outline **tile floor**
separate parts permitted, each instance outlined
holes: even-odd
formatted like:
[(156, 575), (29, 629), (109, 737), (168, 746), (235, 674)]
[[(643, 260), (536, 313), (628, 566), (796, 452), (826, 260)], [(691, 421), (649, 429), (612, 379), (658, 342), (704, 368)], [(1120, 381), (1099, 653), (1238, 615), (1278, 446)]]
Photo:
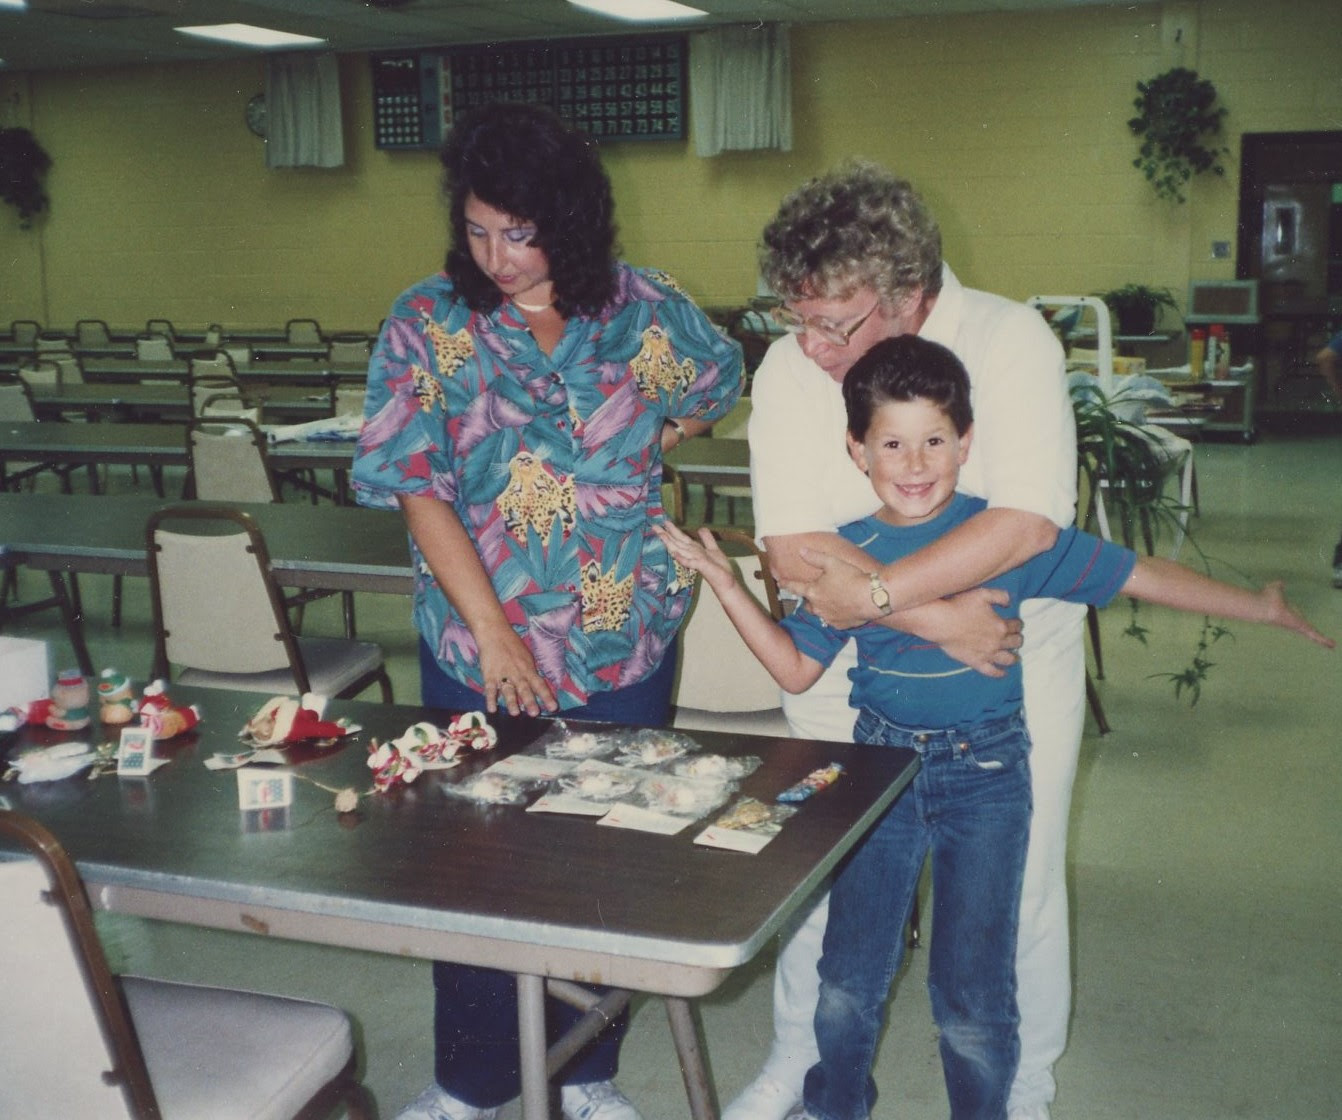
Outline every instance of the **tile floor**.
[[(1196, 707), (1177, 700), (1159, 673), (1181, 669), (1196, 640), (1199, 620), (1143, 607), (1147, 646), (1122, 636), (1129, 608), (1120, 602), (1102, 615), (1106, 679), (1099, 684), (1113, 732), (1102, 738), (1088, 721), (1075, 799), (1071, 856), (1076, 994), (1070, 1045), (1059, 1066), (1055, 1120), (1321, 1120), (1342, 1115), (1342, 966), (1342, 809), (1342, 654), (1330, 654), (1282, 633), (1237, 623), (1213, 651), (1214, 666)], [(431, 1076), (429, 968), (420, 962), (113, 918), (102, 924), (113, 957), (125, 968), (316, 996), (347, 1007), (358, 1021), (366, 1078), (384, 1117), (391, 1117)], [(1330, 556), (1342, 524), (1342, 441), (1332, 435), (1293, 439), (1269, 434), (1253, 445), (1209, 443), (1197, 448), (1202, 510), (1194, 536), (1221, 575), (1285, 579), (1292, 597), (1322, 629), (1342, 639), (1342, 593), (1329, 586)], [(929, 1120), (947, 1114), (924, 985), (925, 953), (918, 952), (898, 983), (876, 1072), (880, 1117)], [(751, 1078), (769, 1042), (770, 958), (767, 954), (699, 1004), (710, 1062), (723, 1101)], [(619, 1080), (649, 1120), (672, 1120), (687, 1114), (661, 1004), (638, 1001)], [(128, 620), (119, 634), (106, 625), (108, 580), (84, 581), (95, 661), (143, 675), (149, 658), (144, 587), (128, 586)], [(417, 700), (413, 645), (404, 601), (366, 595), (360, 603), (361, 635), (383, 642), (391, 659), (399, 700)], [(60, 630), (31, 619), (20, 630), (50, 639), (54, 668), (69, 660)], [(309, 632), (339, 625), (320, 603), (309, 610)], [(30, 574), (23, 584), (34, 595), (42, 585)]]

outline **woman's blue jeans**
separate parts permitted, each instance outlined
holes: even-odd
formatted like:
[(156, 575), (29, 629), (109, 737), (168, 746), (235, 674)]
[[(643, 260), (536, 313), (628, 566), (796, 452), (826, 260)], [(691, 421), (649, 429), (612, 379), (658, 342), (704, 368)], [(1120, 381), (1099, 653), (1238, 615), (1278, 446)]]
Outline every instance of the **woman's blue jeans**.
[[(520, 1091), (519, 1040), (516, 979), (512, 974), (486, 968), (439, 961), (434, 963), (435, 1009), (435, 1080), (446, 1092), (478, 1108), (494, 1107), (517, 1097)], [(658, 727), (668, 724), (677, 648), (672, 644), (659, 667), (646, 679), (626, 688), (591, 695), (588, 705), (558, 713), (567, 718)], [(581, 1051), (557, 1075), (560, 1084), (583, 1084), (613, 1079), (617, 1071), (620, 1047), (628, 1026), (628, 1009)], [(483, 696), (442, 672), (430, 647), (421, 640), (421, 698), (424, 706), (457, 711), (483, 709)], [(583, 1013), (562, 1001), (546, 998), (547, 1036), (553, 1044)], [(488, 717), (500, 728), (513, 719), (505, 711)]]
[(951, 1110), (954, 1120), (998, 1120), (1005, 1116), (1008, 1093), (1019, 1058), (1014, 964), (1022, 881), (1031, 812), (1028, 736), (1021, 713), (962, 729), (931, 730), (902, 727), (864, 709), (854, 727), (857, 742), (913, 748), (923, 764), (915, 778), (840, 869), (832, 888), (829, 919), (820, 966), (821, 988), (815, 1023), (820, 1060), (805, 1076), (807, 1113), (821, 1120), (866, 1120), (877, 1097), (871, 1071), (889, 992), (903, 956), (904, 932), (926, 855), (931, 852), (933, 907), (928, 983)]

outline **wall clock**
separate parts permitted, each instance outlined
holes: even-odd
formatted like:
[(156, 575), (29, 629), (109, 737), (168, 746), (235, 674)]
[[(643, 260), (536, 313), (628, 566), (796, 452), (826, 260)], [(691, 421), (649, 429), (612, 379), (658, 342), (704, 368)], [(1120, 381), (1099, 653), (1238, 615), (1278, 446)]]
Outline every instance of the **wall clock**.
[(245, 120), (249, 129), (258, 137), (265, 138), (267, 134), (267, 105), (265, 93), (258, 93), (248, 101), (245, 110)]

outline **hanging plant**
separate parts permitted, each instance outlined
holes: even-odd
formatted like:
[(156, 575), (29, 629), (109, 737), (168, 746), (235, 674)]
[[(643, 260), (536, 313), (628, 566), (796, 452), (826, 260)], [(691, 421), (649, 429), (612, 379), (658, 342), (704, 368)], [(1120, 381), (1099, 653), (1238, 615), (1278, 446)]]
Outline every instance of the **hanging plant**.
[(31, 228), (33, 218), (47, 209), (48, 199), (42, 184), (42, 177), (51, 165), (51, 160), (28, 129), (16, 128), (0, 128), (0, 198), (17, 208), (22, 228)]
[(1217, 93), (1212, 83), (1188, 68), (1176, 67), (1146, 82), (1137, 82), (1139, 95), (1132, 103), (1139, 114), (1128, 121), (1129, 128), (1142, 140), (1139, 155), (1133, 163), (1153, 186), (1159, 197), (1185, 202), (1183, 188), (1195, 174), (1210, 171), (1218, 176), (1225, 173), (1219, 159), (1228, 152), (1224, 146), (1209, 146), (1207, 140), (1219, 136), (1227, 109), (1216, 105)]

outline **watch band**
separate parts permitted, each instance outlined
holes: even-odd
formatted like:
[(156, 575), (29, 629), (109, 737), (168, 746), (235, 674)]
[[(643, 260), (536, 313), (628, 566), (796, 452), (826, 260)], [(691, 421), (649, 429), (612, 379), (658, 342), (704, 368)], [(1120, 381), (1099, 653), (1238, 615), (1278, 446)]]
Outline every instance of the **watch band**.
[(889, 616), (893, 611), (890, 594), (884, 585), (878, 572), (874, 571), (869, 574), (871, 600), (883, 616)]
[(664, 422), (668, 425), (676, 432), (678, 443), (684, 443), (689, 437), (689, 433), (677, 418), (667, 418)]

